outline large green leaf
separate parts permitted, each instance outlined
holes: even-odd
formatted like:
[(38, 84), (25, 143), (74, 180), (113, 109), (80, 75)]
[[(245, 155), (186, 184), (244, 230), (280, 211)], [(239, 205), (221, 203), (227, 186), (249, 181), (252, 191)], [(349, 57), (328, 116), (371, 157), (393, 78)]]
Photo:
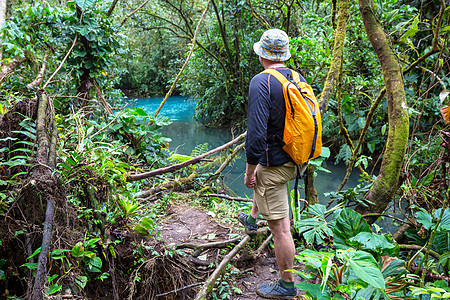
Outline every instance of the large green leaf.
[(419, 18), (417, 15), (412, 21), (411, 23), (405, 24), (405, 27), (408, 27), (408, 30), (402, 34), (399, 40), (405, 43), (407, 39), (414, 36), (419, 30), (418, 23), (419, 25)]
[(306, 241), (306, 242), (311, 244), (315, 241), (319, 244), (323, 243), (325, 238), (331, 238), (333, 234), (332, 228), (335, 221), (327, 222), (325, 218), (325, 214), (327, 213), (325, 205), (320, 204), (316, 204), (308, 207), (307, 211), (303, 214), (306, 218), (296, 222), (295, 226), (299, 234), (302, 234)]
[(313, 299), (318, 300), (330, 300), (332, 299), (328, 291), (322, 291), (321, 286), (320, 284), (315, 284), (305, 281), (302, 282), (296, 285), (299, 288), (303, 291), (306, 291), (308, 296), (311, 296)]
[(72, 249), (71, 252), (72, 256), (77, 257), (83, 257), (85, 254), (85, 250), (83, 245), (82, 242), (78, 242)]
[(323, 257), (321, 267), (323, 276), (322, 281), (322, 292), (324, 291), (327, 285), (327, 283), (333, 263), (334, 254), (330, 253), (330, 255), (327, 255)]
[[(406, 271), (405, 265), (406, 267), (405, 261), (402, 260), (397, 258), (387, 257), (383, 257), (383, 262), (382, 260), (383, 265), (381, 266), (381, 270), (383, 275), (386, 279), (390, 277), (405, 273)], [(392, 261), (389, 262), (388, 259)]]
[[(443, 214), (441, 222), (439, 226), (438, 231), (439, 232), (448, 233), (446, 232), (450, 231), (450, 209), (445, 209)], [(436, 220), (438, 219), (441, 213), (441, 207), (434, 212), (434, 216)]]
[(330, 253), (320, 252), (308, 249), (306, 249), (300, 253), (296, 256), (297, 260), (298, 260), (307, 266), (311, 267), (315, 269), (321, 269), (323, 258), (327, 256), (331, 256), (332, 254)]
[(372, 232), (370, 226), (362, 217), (360, 214), (351, 209), (345, 208), (340, 211), (340, 212), (336, 220), (336, 223), (334, 227), (334, 244), (337, 249), (346, 249), (350, 247), (358, 246), (358, 242), (351, 242), (350, 239), (355, 236), (362, 232)]
[(374, 257), (368, 252), (351, 249), (346, 250), (337, 250), (337, 254), (338, 258), (349, 265), (351, 269), (358, 278), (372, 286), (381, 289), (385, 289), (385, 283), (384, 278)]
[(355, 236), (356, 237), (350, 238), (351, 243), (352, 242), (357, 242), (363, 245), (365, 250), (371, 250), (375, 251), (379, 253), (383, 253), (386, 250), (393, 249), (395, 248), (394, 244), (391, 243), (387, 241), (387, 240), (384, 235), (375, 234), (371, 232), (360, 232), (360, 233)]
[(75, 0), (76, 4), (78, 5), (81, 10), (84, 10), (88, 8), (93, 6), (95, 2), (95, 0)]
[(302, 234), (304, 238), (307, 243), (312, 244), (315, 240), (318, 244), (322, 244), (325, 237), (330, 237), (333, 235), (333, 231), (328, 227), (328, 223), (323, 221), (316, 218), (310, 218), (304, 219), (296, 223), (296, 227), (299, 234)]
[(52, 285), (51, 285), (47, 288), (47, 292), (50, 296), (51, 295), (62, 290), (62, 285), (54, 284)]
[(422, 224), (425, 229), (428, 230), (434, 225), (433, 219), (431, 215), (430, 214), (423, 210), (416, 212), (416, 218), (418, 223)]

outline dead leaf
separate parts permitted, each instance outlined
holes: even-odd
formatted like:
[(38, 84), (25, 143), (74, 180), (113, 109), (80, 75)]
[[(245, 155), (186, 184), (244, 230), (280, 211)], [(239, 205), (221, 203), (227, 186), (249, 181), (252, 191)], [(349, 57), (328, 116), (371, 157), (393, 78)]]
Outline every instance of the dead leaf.
[(450, 121), (450, 107), (446, 105), (444, 106), (440, 109), (443, 119), (447, 125)]

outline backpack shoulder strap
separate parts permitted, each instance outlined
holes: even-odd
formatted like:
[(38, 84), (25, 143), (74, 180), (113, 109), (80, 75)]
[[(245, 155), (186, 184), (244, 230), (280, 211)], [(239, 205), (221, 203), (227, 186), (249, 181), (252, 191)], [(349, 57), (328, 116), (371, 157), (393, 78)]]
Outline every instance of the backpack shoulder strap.
[(300, 78), (299, 73), (291, 69), (291, 74), (292, 72), (293, 79), (296, 83), (300, 83)]
[(270, 68), (265, 70), (261, 73), (268, 73), (272, 75), (283, 85), (284, 85), (284, 83), (288, 81), (288, 79), (278, 71)]

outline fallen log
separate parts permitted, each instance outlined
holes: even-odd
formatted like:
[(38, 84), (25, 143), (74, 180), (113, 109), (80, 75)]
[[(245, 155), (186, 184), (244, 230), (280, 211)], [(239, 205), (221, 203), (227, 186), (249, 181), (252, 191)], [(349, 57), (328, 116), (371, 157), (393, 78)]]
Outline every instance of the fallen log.
[(198, 163), (199, 162), (206, 157), (222, 150), (223, 150), (245, 138), (247, 132), (245, 132), (233, 140), (227, 143), (208, 152), (184, 162), (161, 168), (147, 172), (139, 174), (130, 175), (127, 179), (127, 181), (135, 181), (144, 179), (158, 175), (176, 171), (189, 165)]
[[(53, 107), (49, 97), (46, 93), (38, 92), (38, 110), (36, 124), (36, 136), (38, 148), (36, 156), (38, 165), (32, 175), (32, 180), (39, 182), (45, 178), (52, 179), (52, 168), (47, 165), (55, 166), (55, 153), (52, 151), (57, 147), (51, 143), (56, 143), (57, 132), (53, 132), (49, 138), (49, 130), (46, 126), (46, 119), (50, 107), (50, 120), (52, 130), (56, 130)], [(51, 246), (52, 227), (55, 213), (55, 200), (53, 195), (46, 191), (43, 196), (47, 199), (47, 203), (42, 242), (41, 249), (38, 259), (38, 261), (31, 299), (38, 300), (43, 298), (43, 293), (47, 272), (47, 262)]]
[(146, 198), (153, 195), (158, 193), (164, 190), (169, 190), (174, 189), (190, 182), (194, 180), (198, 173), (194, 172), (192, 174), (185, 178), (181, 178), (180, 180), (168, 183), (163, 185), (157, 186), (147, 191), (145, 191), (135, 196), (137, 198)]
[(249, 202), (253, 202), (253, 200), (251, 199), (238, 197), (234, 197), (226, 195), (220, 194), (204, 194), (200, 196), (203, 197), (216, 197), (225, 199), (233, 201)]

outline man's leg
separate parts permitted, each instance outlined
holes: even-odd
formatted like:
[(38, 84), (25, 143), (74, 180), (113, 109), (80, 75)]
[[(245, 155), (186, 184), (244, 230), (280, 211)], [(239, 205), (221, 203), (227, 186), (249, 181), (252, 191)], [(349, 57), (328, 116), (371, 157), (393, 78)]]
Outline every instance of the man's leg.
[(259, 211), (257, 204), (255, 200), (255, 197), (253, 197), (253, 201), (252, 208), (250, 214), (254, 219), (258, 219), (257, 218)]
[(295, 254), (295, 247), (293, 239), (291, 234), (290, 227), (290, 221), (288, 215), (284, 218), (279, 220), (269, 220), (268, 224), (274, 239), (274, 247), (276, 259), (278, 264), (281, 275), (281, 279), (287, 282), (292, 282), (294, 281), (292, 272), (286, 271), (284, 270), (292, 270)]

